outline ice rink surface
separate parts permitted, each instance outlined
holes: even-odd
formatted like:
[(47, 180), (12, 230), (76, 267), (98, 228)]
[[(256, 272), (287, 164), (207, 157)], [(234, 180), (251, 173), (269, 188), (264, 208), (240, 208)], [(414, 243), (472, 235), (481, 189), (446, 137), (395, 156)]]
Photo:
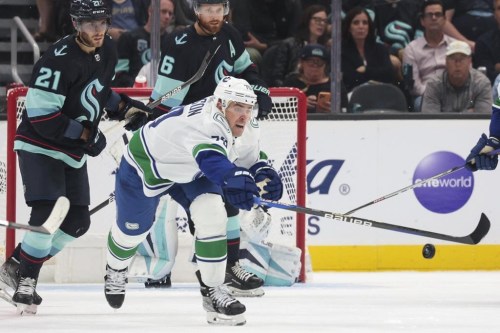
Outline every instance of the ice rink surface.
[(240, 298), (247, 308), (245, 326), (237, 327), (212, 326), (206, 323), (198, 287), (194, 284), (174, 284), (171, 289), (145, 289), (141, 284), (129, 283), (124, 306), (115, 312), (105, 301), (102, 284), (40, 284), (37, 290), (44, 300), (36, 316), (18, 316), (14, 307), (0, 300), (0, 332), (67, 332), (115, 332), (119, 333), (144, 332), (277, 332), (281, 333), (296, 332), (306, 333), (329, 332), (455, 332), (500, 332), (500, 272), (364, 272), (360, 273), (310, 273), (310, 282), (289, 287), (265, 287), (266, 295), (261, 298)]

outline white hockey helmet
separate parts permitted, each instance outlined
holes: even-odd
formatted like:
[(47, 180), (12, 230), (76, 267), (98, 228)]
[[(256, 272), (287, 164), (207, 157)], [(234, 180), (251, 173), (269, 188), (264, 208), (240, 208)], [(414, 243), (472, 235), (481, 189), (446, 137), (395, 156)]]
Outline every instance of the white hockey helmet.
[(214, 92), (214, 96), (221, 101), (224, 112), (228, 106), (230, 102), (235, 102), (247, 104), (256, 107), (257, 97), (249, 83), (245, 80), (229, 76), (224, 76), (218, 84)]

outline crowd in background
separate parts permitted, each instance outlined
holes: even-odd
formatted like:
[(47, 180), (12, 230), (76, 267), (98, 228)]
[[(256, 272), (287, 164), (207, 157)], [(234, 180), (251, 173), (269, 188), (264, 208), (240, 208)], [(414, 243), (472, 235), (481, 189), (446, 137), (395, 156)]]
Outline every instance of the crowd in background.
[[(301, 89), (308, 97), (308, 112), (331, 112), (330, 98), (319, 98), (322, 93), (326, 97), (331, 88), (331, 45), (341, 42), (341, 108), (348, 112), (356, 111), (349, 99), (355, 89), (362, 85), (388, 84), (396, 86), (404, 96), (408, 111), (433, 113), (444, 112), (491, 112), (491, 103), (497, 96), (496, 87), (500, 81), (500, 0), (342, 0), (341, 40), (332, 40), (331, 0), (230, 0), (231, 11), (227, 19), (239, 30), (253, 62), (257, 65), (262, 76), (271, 87), (292, 86)], [(151, 58), (149, 40), (151, 29), (150, 0), (104, 0), (113, 12), (111, 27), (108, 32), (117, 42), (119, 58), (114, 86), (132, 86), (140, 70)], [(37, 0), (39, 15), (39, 27), (34, 36), (37, 41), (52, 41), (73, 31), (68, 13), (69, 0)], [(162, 37), (176, 29), (192, 24), (195, 18), (191, 0), (160, 0), (160, 17)]]

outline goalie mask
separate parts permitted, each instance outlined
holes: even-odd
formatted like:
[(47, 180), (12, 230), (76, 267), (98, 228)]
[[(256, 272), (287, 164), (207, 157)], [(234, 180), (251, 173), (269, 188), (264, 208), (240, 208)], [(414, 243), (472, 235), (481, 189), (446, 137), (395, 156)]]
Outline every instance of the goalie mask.
[(231, 102), (235, 102), (250, 105), (253, 107), (252, 116), (255, 117), (258, 110), (256, 102), (257, 102), (257, 97), (249, 83), (245, 80), (236, 78), (229, 76), (225, 76), (219, 83), (214, 91), (214, 95), (216, 99), (221, 101), (222, 111), (226, 112), (225, 111)]
[(193, 3), (193, 7), (196, 15), (200, 15), (200, 11), (201, 5), (208, 4), (223, 4), (224, 8), (224, 13), (223, 15), (225, 16), (229, 14), (229, 0), (194, 0)]

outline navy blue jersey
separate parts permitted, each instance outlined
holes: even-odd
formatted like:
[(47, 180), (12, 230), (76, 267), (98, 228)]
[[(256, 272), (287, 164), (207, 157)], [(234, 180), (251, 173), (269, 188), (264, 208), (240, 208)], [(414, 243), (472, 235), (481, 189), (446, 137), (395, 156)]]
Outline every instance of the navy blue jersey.
[(200, 80), (163, 102), (164, 107), (159, 107), (165, 111), (174, 106), (189, 104), (212, 95), (219, 81), (226, 75), (243, 78), (250, 83), (266, 87), (265, 83), (258, 76), (256, 68), (244, 46), (242, 39), (238, 31), (228, 23), (224, 23), (220, 31), (213, 36), (202, 36), (197, 34), (193, 25), (177, 32), (170, 34), (162, 53), (158, 69), (158, 78), (151, 96), (152, 100), (157, 100), (167, 92), (177, 87), (192, 77), (198, 70), (208, 50), (214, 50), (220, 45), (219, 49)]
[[(120, 87), (132, 87), (135, 81), (135, 79), (141, 68), (147, 63), (151, 61), (151, 54), (150, 41), (151, 37), (150, 33), (145, 30), (143, 26), (132, 31), (124, 32), (120, 37), (117, 43), (118, 55), (118, 61), (116, 69), (116, 77), (113, 81), (113, 86)], [(167, 33), (163, 33), (160, 38), (160, 46), (162, 46), (166, 43)]]
[(69, 35), (52, 45), (44, 54), (34, 66), (21, 122), (17, 130), (15, 141), (15, 150), (23, 150), (46, 155), (63, 161), (73, 167), (80, 167), (87, 161), (83, 148), (86, 144), (80, 137), (83, 124), (95, 133), (105, 105), (110, 93), (110, 85), (117, 61), (116, 46), (112, 39), (106, 34), (102, 48), (97, 48), (94, 54), (85, 53), (75, 41), (76, 35)]

